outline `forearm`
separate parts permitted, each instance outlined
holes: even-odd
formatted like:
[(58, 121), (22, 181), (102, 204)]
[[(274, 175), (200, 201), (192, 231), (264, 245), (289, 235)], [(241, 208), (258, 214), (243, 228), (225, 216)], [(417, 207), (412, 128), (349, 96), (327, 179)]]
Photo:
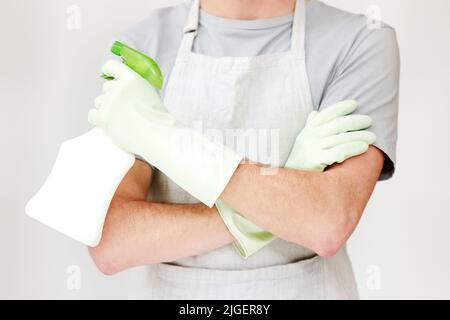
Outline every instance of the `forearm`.
[(365, 206), (371, 194), (383, 164), (383, 155), (378, 149), (372, 148), (362, 156), (347, 160), (344, 164), (335, 166), (323, 173), (309, 172), (297, 170), (281, 169), (274, 175), (262, 175), (259, 165), (241, 165), (235, 173), (223, 193), (221, 199), (257, 225), (284, 239), (309, 248), (323, 255), (330, 255), (346, 241), (356, 227)]
[(264, 175), (260, 174), (261, 166), (244, 164), (238, 168), (220, 198), (234, 209), (259, 226), (286, 240), (297, 243), (310, 248), (314, 246), (308, 243), (309, 237), (304, 233), (308, 229), (316, 229), (314, 225), (326, 208), (326, 203), (330, 203), (334, 199), (326, 190), (331, 182), (326, 175), (320, 173), (286, 169), (279, 169), (276, 175)]
[(201, 204), (197, 205), (184, 205), (152, 203), (144, 201), (115, 200), (108, 213), (103, 232), (102, 241), (98, 247), (89, 250), (100, 270), (107, 274), (113, 274), (125, 269), (136, 266), (172, 261), (182, 258), (211, 251), (232, 242), (232, 238), (215, 209), (211, 209)]
[(106, 274), (113, 274), (125, 269), (136, 266), (171, 261), (213, 250), (232, 242), (232, 238), (215, 208), (211, 209), (201, 204), (188, 205), (151, 203), (146, 200), (152, 178), (152, 169), (142, 161), (136, 161), (121, 183), (112, 201), (106, 217), (101, 241), (98, 247), (89, 249), (92, 258), (102, 272)]

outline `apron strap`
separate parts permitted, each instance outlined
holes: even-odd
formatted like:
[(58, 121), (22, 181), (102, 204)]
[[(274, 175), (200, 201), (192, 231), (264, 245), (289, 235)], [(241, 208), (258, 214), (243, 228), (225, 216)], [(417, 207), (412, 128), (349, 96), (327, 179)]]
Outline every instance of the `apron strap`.
[(188, 17), (186, 25), (183, 31), (184, 35), (178, 52), (177, 59), (186, 60), (188, 56), (192, 50), (194, 40), (197, 35), (198, 31), (199, 17), (199, 9), (200, 7), (199, 0), (193, 0), (191, 6)]
[(306, 7), (305, 0), (297, 0), (296, 3), (293, 21), (292, 37), (291, 42), (291, 51), (295, 54), (297, 54), (303, 57), (305, 56), (305, 48), (306, 26)]

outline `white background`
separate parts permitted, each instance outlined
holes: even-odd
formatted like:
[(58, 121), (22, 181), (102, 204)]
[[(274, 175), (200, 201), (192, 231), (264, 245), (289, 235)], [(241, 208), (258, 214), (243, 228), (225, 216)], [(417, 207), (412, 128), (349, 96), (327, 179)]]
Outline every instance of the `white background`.
[[(44, 181), (52, 165), (60, 142), (87, 131), (86, 114), (100, 88), (99, 70), (113, 34), (141, 19), (154, 7), (177, 2), (142, 0), (122, 1), (100, 0), (8, 0), (0, 4), (1, 61), (0, 66), (0, 164), (0, 298), (147, 298), (146, 268), (137, 268), (111, 278), (101, 275), (90, 260), (84, 247), (26, 217), (23, 206)], [(382, 18), (397, 30), (402, 59), (400, 132), (397, 173), (394, 179), (378, 185), (361, 222), (349, 245), (362, 298), (450, 298), (450, 165), (449, 128), (450, 106), (450, 0), (371, 0), (327, 0), (329, 4), (358, 13), (365, 13), (370, 4), (381, 7)], [(81, 30), (67, 29), (67, 9), (71, 4), (81, 7)], [(69, 290), (67, 268), (72, 265), (80, 266), (81, 289)]]

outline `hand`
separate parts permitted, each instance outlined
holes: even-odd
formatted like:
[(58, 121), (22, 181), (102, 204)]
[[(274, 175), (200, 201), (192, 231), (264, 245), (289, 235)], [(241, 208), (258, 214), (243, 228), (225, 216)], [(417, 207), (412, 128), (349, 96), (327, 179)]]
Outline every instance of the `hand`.
[(341, 163), (347, 159), (361, 154), (367, 151), (370, 145), (374, 143), (376, 139), (376, 135), (369, 131), (364, 130), (371, 126), (372, 122), (371, 117), (364, 115), (349, 115), (357, 109), (358, 105), (356, 101), (348, 100), (336, 104), (320, 112), (314, 111), (309, 115), (305, 127), (298, 136), (287, 162), (284, 167), (288, 168), (322, 172), (328, 166), (334, 163)]
[[(103, 73), (114, 78), (103, 85), (102, 94), (95, 101), (95, 109), (90, 110), (88, 116), (88, 121), (92, 124), (105, 130), (117, 145), (126, 151), (135, 154), (139, 154), (142, 149), (138, 144), (142, 139), (142, 127), (149, 129), (161, 136), (166, 131), (163, 125), (177, 125), (176, 121), (174, 117), (168, 113), (162, 101), (155, 88), (154, 88), (138, 74), (124, 64), (117, 61), (111, 60), (106, 63), (102, 69)], [(156, 141), (159, 137), (154, 137)]]

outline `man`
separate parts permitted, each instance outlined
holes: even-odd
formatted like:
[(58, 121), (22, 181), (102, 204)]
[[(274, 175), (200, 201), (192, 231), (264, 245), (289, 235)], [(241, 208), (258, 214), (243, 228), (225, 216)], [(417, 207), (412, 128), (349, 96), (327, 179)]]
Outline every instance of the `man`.
[[(122, 35), (120, 40), (157, 59), (169, 79), (162, 93), (167, 110), (188, 126), (200, 119), (209, 128), (229, 129), (262, 128), (277, 129), (280, 133), (280, 157), (276, 174), (261, 174), (262, 164), (240, 163), (220, 196), (220, 200), (253, 224), (279, 237), (247, 260), (239, 256), (230, 245), (234, 239), (218, 212), (219, 205), (211, 208), (201, 204), (161, 173), (142, 161), (137, 161), (119, 187), (109, 209), (100, 245), (89, 250), (99, 269), (108, 275), (139, 265), (154, 265), (150, 287), (155, 298), (223, 298), (227, 299), (254, 298), (309, 299), (358, 298), (357, 291), (345, 244), (357, 225), (377, 181), (391, 177), (394, 170), (398, 97), (399, 65), (398, 49), (394, 31), (384, 24), (378, 29), (367, 28), (365, 18), (337, 10), (315, 0), (308, 1), (278, 0), (254, 0), (238, 1), (204, 0), (156, 10), (145, 20)], [(283, 168), (298, 134), (305, 126), (307, 114), (314, 109), (321, 112), (334, 103), (347, 99), (357, 99), (360, 106), (359, 112), (373, 119), (372, 131), (377, 134), (377, 142), (363, 154), (331, 167), (322, 172)], [(127, 131), (123, 131), (115, 137), (121, 140)], [(150, 201), (146, 201), (151, 184)]]

